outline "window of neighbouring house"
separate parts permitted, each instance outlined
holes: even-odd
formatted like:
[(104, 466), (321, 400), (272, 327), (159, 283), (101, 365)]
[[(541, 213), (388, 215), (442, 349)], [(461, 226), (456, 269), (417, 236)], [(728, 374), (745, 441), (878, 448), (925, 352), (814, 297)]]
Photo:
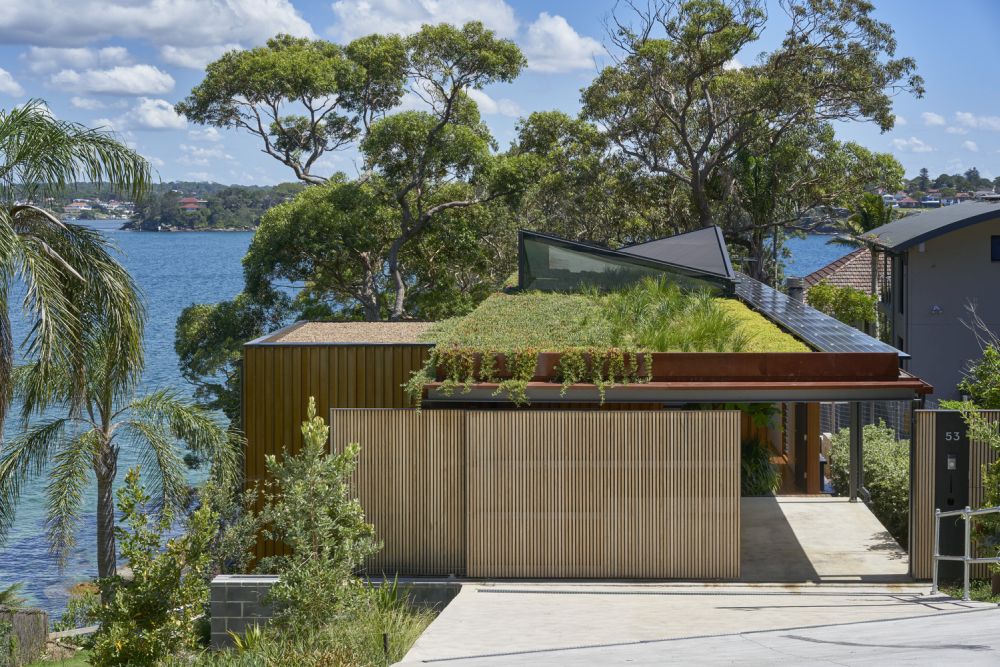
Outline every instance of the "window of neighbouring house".
[(991, 236), (991, 240), (990, 244), (991, 248), (991, 262), (1000, 262), (1000, 236)]

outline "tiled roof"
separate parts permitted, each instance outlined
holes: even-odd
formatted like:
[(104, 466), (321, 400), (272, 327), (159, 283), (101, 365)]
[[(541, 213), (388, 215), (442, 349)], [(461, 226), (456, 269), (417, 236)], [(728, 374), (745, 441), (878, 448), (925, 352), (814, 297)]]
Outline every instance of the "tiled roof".
[(860, 248), (844, 256), (808, 275), (803, 278), (806, 290), (820, 282), (825, 281), (833, 285), (842, 287), (846, 286), (861, 290), (867, 293), (871, 293), (871, 254), (869, 248)]

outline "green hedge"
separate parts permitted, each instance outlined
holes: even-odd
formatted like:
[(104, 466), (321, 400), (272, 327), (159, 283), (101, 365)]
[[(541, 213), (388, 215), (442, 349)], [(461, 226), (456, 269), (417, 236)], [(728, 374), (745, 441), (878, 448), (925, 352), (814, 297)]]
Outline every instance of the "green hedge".
[[(865, 426), (863, 432), (864, 484), (871, 494), (870, 507), (875, 515), (897, 542), (905, 547), (908, 543), (909, 475), (909, 440), (897, 440), (893, 430), (881, 422)], [(842, 429), (833, 436), (831, 454), (830, 471), (834, 489), (839, 495), (847, 495), (849, 491), (849, 467), (850, 429)]]

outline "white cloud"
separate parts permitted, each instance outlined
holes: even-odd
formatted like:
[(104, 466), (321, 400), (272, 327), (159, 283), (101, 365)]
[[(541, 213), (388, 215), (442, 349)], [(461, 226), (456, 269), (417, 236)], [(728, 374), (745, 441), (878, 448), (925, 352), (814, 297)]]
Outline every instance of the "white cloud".
[[(744, 66), (742, 62), (736, 58), (733, 58), (723, 64), (723, 70), (738, 70), (743, 68)], [(897, 120), (899, 118), (897, 115)]]
[(143, 95), (168, 93), (173, 88), (175, 82), (172, 76), (152, 65), (141, 64), (129, 66), (119, 66), (108, 69), (92, 69), (81, 71), (65, 69), (53, 75), (50, 80), (51, 84), (68, 89), (73, 92), (90, 93)]
[(160, 50), (160, 55), (165, 62), (178, 66), (194, 69), (202, 69), (209, 63), (216, 60), (228, 51), (240, 49), (240, 45), (236, 43), (223, 44), (208, 46), (179, 47), (171, 45), (165, 45)]
[(116, 117), (102, 117), (94, 120), (94, 125), (108, 128), (119, 132), (127, 130), (180, 130), (185, 129), (187, 125), (186, 120), (175, 112), (172, 105), (167, 100), (144, 97), (139, 97), (134, 105), (126, 112)]
[(331, 5), (337, 22), (327, 30), (339, 40), (349, 40), (372, 33), (389, 33), (410, 34), (419, 30), (422, 25), (446, 22), (456, 25), (461, 25), (469, 21), (479, 21), (502, 37), (515, 37), (518, 23), (513, 10), (504, 0), (464, 0), (460, 2), (448, 2), (441, 0), (338, 0)]
[(982, 116), (967, 112), (956, 112), (955, 117), (959, 124), (975, 129), (984, 129), (996, 131), (1000, 131), (1000, 116)]
[(176, 162), (191, 166), (207, 166), (212, 163), (222, 160), (234, 160), (233, 156), (226, 154), (221, 148), (209, 147), (207, 148), (185, 144), (181, 144), (180, 148), (183, 154)]
[(500, 115), (510, 117), (517, 117), (523, 115), (523, 110), (517, 103), (512, 100), (504, 98), (498, 99), (493, 98), (481, 90), (469, 89), (468, 94), (471, 99), (476, 102), (482, 114), (487, 115)]
[(895, 149), (902, 152), (906, 152), (921, 153), (934, 151), (934, 148), (918, 138), (912, 136), (908, 139), (893, 139), (892, 144)]
[(949, 126), (945, 129), (946, 133), (957, 135), (964, 135), (968, 133), (968, 130), (964, 128), (955, 126)]
[(945, 125), (946, 121), (944, 117), (939, 114), (932, 112), (924, 112), (920, 115), (925, 125), (930, 126), (940, 126)]
[(0, 68), (0, 92), (9, 95), (17, 97), (23, 96), (25, 92), (24, 88), (17, 82), (9, 72), (2, 68)]
[(904, 116), (897, 114), (895, 117), (895, 127), (902, 127), (908, 125), (908, 120)]
[(100, 100), (93, 98), (78, 96), (74, 96), (70, 98), (70, 104), (75, 108), (89, 110), (96, 110), (105, 108), (106, 105)]
[(49, 72), (69, 67), (77, 69), (89, 69), (131, 64), (131, 58), (126, 48), (122, 47), (86, 48), (80, 47), (74, 48), (46, 47), (32, 46), (18, 57), (31, 72), (37, 74)]
[[(562, 16), (542, 12), (528, 28), (523, 44), (523, 49), (529, 63), (529, 68), (543, 72), (566, 72), (579, 69), (594, 68), (594, 57), (605, 54), (605, 50), (598, 40), (578, 34)], [(734, 65), (740, 66), (737, 60)]]
[(4, 0), (0, 21), (0, 43), (20, 43), (59, 47), (82, 46), (108, 39), (145, 38), (157, 46), (199, 47), (226, 44), (259, 44), (276, 34), (283, 33), (309, 37), (316, 36), (310, 24), (300, 16), (290, 0), (75, 0), (71, 5), (65, 0)]
[(152, 156), (143, 156), (151, 165), (157, 168), (162, 168), (165, 164), (164, 160), (158, 157)]
[(186, 175), (186, 180), (195, 181), (212, 181), (211, 176), (208, 172), (202, 171), (198, 171), (196, 172), (188, 172)]
[(963, 142), (963, 147), (970, 151), (974, 152), (978, 152), (979, 148), (975, 141), (968, 140)]
[(206, 127), (202, 129), (193, 129), (188, 131), (188, 137), (196, 141), (200, 141), (217, 142), (222, 140), (222, 134), (214, 127)]

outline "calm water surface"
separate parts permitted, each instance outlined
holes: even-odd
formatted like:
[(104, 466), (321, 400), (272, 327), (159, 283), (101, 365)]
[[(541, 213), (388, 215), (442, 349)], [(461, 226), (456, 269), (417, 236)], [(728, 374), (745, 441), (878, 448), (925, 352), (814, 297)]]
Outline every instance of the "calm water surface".
[[(210, 303), (232, 298), (242, 287), (241, 261), (253, 233), (142, 233), (117, 231), (117, 224), (95, 223), (122, 250), (122, 260), (145, 293), (148, 305), (148, 321), (146, 333), (146, 366), (144, 381), (146, 390), (170, 386), (189, 394), (191, 389), (180, 376), (173, 347), (175, 322), (181, 310), (192, 303)], [(93, 492), (88, 496), (78, 543), (62, 572), (49, 552), (44, 535), (44, 480), (36, 480), (29, 484), (21, 498), (16, 525), (5, 547), (0, 550), (0, 586), (21, 580), (32, 603), (46, 610), (55, 617), (64, 610), (69, 585), (96, 576), (94, 501)], [(828, 236), (811, 236), (803, 240), (793, 239), (787, 243), (793, 255), (786, 264), (786, 274), (791, 276), (805, 275), (845, 254), (848, 249), (827, 244)], [(134, 460), (128, 450), (123, 450), (119, 471), (121, 479)], [(10, 419), (5, 429), (9, 438), (17, 425)]]
[[(191, 388), (180, 375), (173, 346), (175, 322), (181, 310), (192, 303), (212, 303), (231, 298), (242, 289), (241, 261), (252, 237), (252, 232), (151, 233), (123, 232), (116, 229), (121, 223), (95, 223), (121, 250), (121, 259), (145, 294), (147, 305), (145, 390), (171, 387), (190, 395)], [(96, 501), (92, 489), (87, 498), (78, 543), (62, 572), (49, 553), (44, 534), (45, 493), (44, 480), (33, 480), (24, 490), (19, 504), (16, 525), (5, 546), (0, 549), (0, 586), (20, 581), (24, 583), (31, 603), (47, 610), (51, 616), (57, 616), (64, 610), (68, 585), (96, 576), (95, 523), (93, 509)], [(119, 471), (119, 480), (134, 462), (131, 452), (123, 448)], [(16, 420), (8, 420), (4, 433), (9, 437), (17, 430)]]

